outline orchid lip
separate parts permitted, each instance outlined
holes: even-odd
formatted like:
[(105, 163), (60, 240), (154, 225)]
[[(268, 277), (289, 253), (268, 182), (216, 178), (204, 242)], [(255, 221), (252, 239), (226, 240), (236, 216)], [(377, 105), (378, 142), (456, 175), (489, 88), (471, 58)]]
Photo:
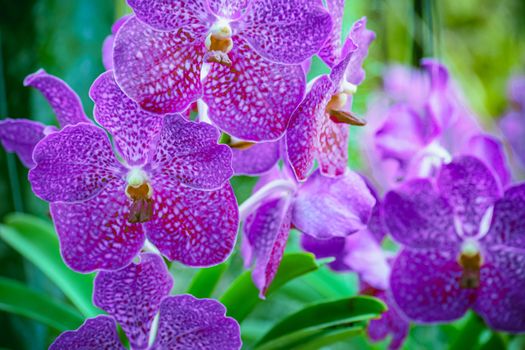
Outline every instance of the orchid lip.
[(131, 199), (132, 203), (130, 209), (128, 220), (131, 223), (142, 223), (151, 220), (153, 215), (153, 202), (152, 198), (153, 190), (150, 184), (149, 185), (147, 174), (140, 168), (136, 167), (131, 169), (128, 173), (126, 179), (128, 184), (125, 191), (127, 197)]
[(458, 258), (458, 262), (462, 268), (462, 272), (459, 283), (462, 289), (469, 289), (478, 288), (480, 284), (480, 269), (483, 263), (483, 260), (478, 241), (475, 239), (466, 239), (462, 244), (460, 253)]

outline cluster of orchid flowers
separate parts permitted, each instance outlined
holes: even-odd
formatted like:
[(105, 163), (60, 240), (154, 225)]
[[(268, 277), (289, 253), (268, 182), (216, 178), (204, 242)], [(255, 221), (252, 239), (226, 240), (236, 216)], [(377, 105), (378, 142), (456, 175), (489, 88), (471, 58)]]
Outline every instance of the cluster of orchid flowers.
[[(375, 34), (366, 28), (366, 18), (356, 21), (342, 43), (343, 0), (278, 0), (127, 0), (134, 13), (117, 21), (103, 46), (104, 73), (95, 80), (89, 94), (95, 105), (93, 123), (86, 115), (77, 95), (61, 80), (41, 70), (27, 77), (24, 84), (39, 89), (54, 109), (60, 128), (28, 120), (8, 119), (0, 122), (0, 138), (7, 151), (16, 152), (28, 170), (34, 194), (48, 202), (65, 264), (81, 273), (97, 271), (93, 302), (110, 315), (87, 320), (78, 330), (62, 333), (50, 348), (122, 349), (115, 326), (119, 322), (134, 349), (238, 349), (241, 345), (239, 324), (225, 315), (225, 309), (218, 301), (185, 295), (169, 296), (173, 282), (161, 257), (193, 267), (209, 267), (225, 261), (232, 252), (242, 223), (241, 251), (247, 268), (253, 265), (253, 280), (263, 299), (278, 269), (291, 228), (301, 231), (303, 248), (319, 257), (333, 257), (330, 267), (337, 272), (354, 271), (360, 276), (361, 292), (381, 298), (390, 307), (381, 319), (372, 321), (368, 331), (374, 341), (393, 335), (390, 347), (399, 349), (408, 333), (410, 322), (440, 322), (458, 319), (471, 307), (495, 330), (525, 332), (525, 184), (513, 184), (501, 142), (482, 131), (458, 91), (443, 64), (425, 59), (422, 71), (393, 66), (385, 75), (385, 92), (368, 112), (369, 127), (363, 138), (372, 175), (369, 179), (347, 168), (349, 127), (366, 124), (352, 110), (352, 97), (365, 77), (362, 65)], [(525, 80), (513, 82), (510, 96), (515, 105), (500, 125), (519, 159), (525, 163)], [(239, 206), (228, 179), (235, 175), (261, 176), (251, 197)], [(311, 57), (316, 54), (328, 65), (330, 72), (306, 83)], [(383, 250), (381, 244), (387, 234), (402, 246), (398, 253)]]

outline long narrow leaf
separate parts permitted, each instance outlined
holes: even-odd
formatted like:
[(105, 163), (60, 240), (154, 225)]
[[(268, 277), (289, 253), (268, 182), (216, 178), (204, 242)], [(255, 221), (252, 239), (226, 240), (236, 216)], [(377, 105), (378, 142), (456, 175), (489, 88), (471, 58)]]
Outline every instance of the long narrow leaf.
[(0, 277), (0, 310), (16, 314), (36, 320), (54, 328), (60, 331), (77, 328), (84, 320), (81, 314), (69, 306), (59, 302), (28, 288), (19, 282), (11, 279)]
[(220, 280), (221, 277), (226, 270), (228, 266), (228, 262), (227, 262), (208, 268), (202, 269), (196, 273), (192, 280), (187, 292), (199, 298), (209, 298), (212, 294)]
[(64, 263), (60, 254), (58, 241), (53, 227), (50, 223), (29, 215), (21, 214), (11, 214), (6, 219), (8, 226), (4, 225), (0, 225), (0, 238), (41, 270), (50, 280), (54, 282), (79, 310), (86, 317), (92, 317), (102, 312), (92, 305), (92, 295), (94, 274), (79, 274), (69, 269)]

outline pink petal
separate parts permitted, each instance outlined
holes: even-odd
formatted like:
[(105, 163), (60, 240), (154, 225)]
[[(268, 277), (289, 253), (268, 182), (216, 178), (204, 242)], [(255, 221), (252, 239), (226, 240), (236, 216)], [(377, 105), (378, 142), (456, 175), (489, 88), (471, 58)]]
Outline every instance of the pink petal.
[(328, 39), (318, 55), (329, 67), (333, 67), (341, 57), (341, 39), (343, 19), (345, 0), (327, 0), (326, 2), (328, 11), (332, 17), (332, 29)]
[(331, 121), (328, 115), (325, 115), (325, 117), (321, 119), (321, 126), (319, 134), (319, 146), (317, 150), (317, 157), (320, 169), (323, 175), (334, 177), (344, 174), (348, 160), (348, 144), (349, 130), (348, 125), (335, 123)]
[(27, 168), (32, 168), (34, 164), (32, 156), (34, 148), (39, 141), (44, 138), (46, 126), (38, 122), (24, 119), (5, 119), (0, 122), (0, 141), (7, 152), (15, 152), (22, 162)]
[(245, 12), (249, 5), (252, 0), (208, 0), (209, 7), (213, 13), (222, 18), (231, 19), (235, 19), (241, 17)]
[(232, 148), (233, 157), (232, 160), (232, 166), (236, 175), (259, 175), (270, 171), (280, 158), (280, 144), (277, 140), (276, 142), (263, 142), (255, 144), (246, 149), (242, 149)]

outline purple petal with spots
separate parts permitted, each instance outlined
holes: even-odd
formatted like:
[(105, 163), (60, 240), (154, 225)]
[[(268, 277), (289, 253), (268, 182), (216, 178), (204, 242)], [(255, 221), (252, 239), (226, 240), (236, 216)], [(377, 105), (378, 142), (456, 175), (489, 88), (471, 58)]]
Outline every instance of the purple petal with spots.
[(48, 350), (69, 350), (73, 349), (92, 350), (125, 350), (125, 349), (120, 342), (117, 331), (115, 320), (113, 318), (102, 315), (91, 319), (87, 319), (81, 327), (74, 331), (67, 331), (58, 336)]
[(103, 64), (106, 70), (110, 70), (113, 69), (113, 48), (115, 35), (122, 26), (132, 15), (125, 15), (118, 19), (112, 26), (111, 30), (112, 34), (107, 36), (103, 43), (102, 50), (102, 58)]
[(253, 282), (260, 291), (259, 295), (262, 299), (275, 276), (278, 267), (282, 258), (290, 229), (290, 199), (286, 197), (274, 198), (265, 201), (244, 221), (243, 230), (245, 236), (243, 242), (243, 256), (246, 266), (250, 266), (254, 261), (255, 265), (252, 274)]
[(216, 143), (220, 134), (216, 128), (206, 123), (189, 121), (179, 115), (168, 115), (164, 117), (162, 128), (151, 163), (152, 168), (151, 175), (164, 188), (178, 188), (180, 183), (198, 189), (216, 189), (221, 187), (233, 174), (231, 163), (232, 152), (228, 146)]
[(244, 14), (249, 5), (252, 0), (208, 0), (208, 4), (212, 12), (218, 16), (222, 18), (230, 19), (234, 19), (238, 18)]
[(94, 282), (93, 303), (115, 318), (126, 334), (133, 349), (147, 349), (151, 324), (160, 307), (162, 300), (169, 295), (173, 285), (173, 281), (162, 258), (158, 255), (150, 253), (140, 254), (140, 262), (130, 264), (119, 271), (102, 271), (97, 274)]
[(117, 149), (129, 165), (133, 166), (143, 164), (147, 161), (153, 141), (160, 132), (162, 124), (162, 117), (142, 110), (139, 106), (122, 92), (114, 79), (112, 71), (108, 71), (99, 76), (93, 84), (90, 90), (90, 96), (95, 103), (94, 116), (97, 122), (107, 130), (113, 136), (113, 140)]
[(298, 64), (315, 54), (321, 49), (330, 34), (332, 26), (331, 16), (324, 8), (320, 0), (253, 0), (239, 27), (239, 32), (259, 54), (268, 59), (277, 62), (289, 64)]
[(525, 249), (525, 184), (521, 183), (506, 190), (504, 197), (497, 201), (494, 208), (492, 222), (490, 229), (485, 239), (495, 242), (518, 248)]
[(372, 341), (379, 341), (385, 339), (390, 333), (392, 337), (388, 348), (390, 350), (395, 350), (400, 349), (408, 335), (410, 326), (408, 321), (406, 318), (397, 308), (394, 301), (387, 291), (381, 291), (374, 295), (374, 296), (384, 301), (388, 307), (388, 311), (382, 314), (380, 319), (371, 320), (368, 329), (368, 335)]
[(100, 269), (115, 270), (126, 266), (139, 252), (145, 242), (145, 237), (141, 224), (133, 224), (128, 222), (129, 210), (131, 202), (124, 193), (124, 184), (122, 188), (114, 191), (108, 190), (102, 192), (90, 200), (78, 203), (69, 203), (59, 202), (50, 204), (51, 213), (60, 242), (62, 256), (66, 264), (73, 270), (85, 273)]
[(314, 254), (317, 259), (332, 257), (336, 259), (332, 262), (328, 264), (330, 268), (336, 271), (348, 271), (349, 267), (345, 264), (343, 260), (345, 253), (346, 239), (342, 237), (336, 237), (322, 240), (314, 238), (308, 235), (301, 235), (301, 245), (303, 249)]
[(509, 111), (499, 122), (500, 127), (503, 133), (510, 144), (516, 156), (520, 162), (523, 167), (525, 167), (525, 113), (517, 111)]
[(318, 172), (313, 173), (300, 187), (294, 201), (292, 222), (297, 229), (316, 238), (323, 239), (334, 237), (345, 237), (357, 231), (365, 228), (370, 217), (375, 200), (362, 178), (358, 174), (348, 171), (342, 176), (336, 179), (323, 176)]
[(512, 248), (501, 246), (493, 246), (490, 252), (486, 257), (486, 261), (482, 267), (480, 273), (480, 284), (478, 298), (474, 306), (474, 310), (480, 314), (491, 328), (501, 331), (512, 332), (525, 332), (525, 300), (522, 293), (525, 289), (525, 250)]
[(510, 172), (507, 166), (504, 150), (503, 146), (499, 140), (489, 135), (480, 134), (471, 137), (462, 153), (464, 155), (472, 155), (483, 161), (488, 168), (493, 172), (502, 187), (506, 187), (510, 181)]
[(240, 328), (237, 322), (232, 318), (225, 316), (226, 310), (224, 306), (214, 299), (198, 299), (190, 295), (179, 295), (166, 298), (161, 304), (158, 331), (152, 350), (170, 349), (185, 350), (199, 349), (208, 350), (236, 350), (241, 348)]
[(200, 74), (204, 52), (203, 43), (196, 41), (189, 32), (182, 30), (175, 32), (166, 32), (156, 31), (134, 18), (130, 18), (122, 27), (116, 35), (114, 49), (114, 62), (115, 76), (118, 84), (126, 94), (139, 104), (143, 108), (152, 112), (164, 114), (184, 111), (191, 103), (202, 96), (202, 86), (200, 80)]
[[(34, 164), (32, 156), (34, 148), (36, 145), (45, 135), (46, 126), (38, 122), (24, 119), (6, 119), (1, 121), (0, 122), (0, 140), (4, 148), (9, 152), (15, 152), (23, 164), (28, 168), (32, 168)], [(46, 127), (50, 130), (53, 130), (53, 127)]]
[(329, 38), (328, 39), (318, 55), (329, 67), (333, 67), (341, 57), (341, 39), (345, 0), (327, 0), (326, 3), (328, 12), (331, 14), (333, 23)]
[(216, 265), (226, 260), (231, 253), (235, 243), (238, 226), (238, 211), (236, 199), (230, 184), (225, 184), (221, 189), (208, 191), (198, 190), (182, 186), (175, 188), (163, 189), (162, 184), (153, 183), (154, 219), (144, 224), (148, 237), (168, 259), (178, 261), (189, 266), (201, 267)]
[(259, 175), (270, 171), (280, 158), (280, 146), (279, 142), (263, 142), (261, 143), (257, 143), (245, 149), (232, 148), (233, 157), (232, 158), (232, 166), (236, 175)]
[(368, 54), (368, 50), (370, 45), (375, 38), (375, 33), (366, 28), (367, 20), (365, 16), (353, 24), (349, 35), (353, 42), (357, 47), (353, 54), (346, 73), (346, 77), (347, 81), (355, 85), (359, 85), (365, 78), (365, 72), (362, 66), (364, 60)]
[(206, 25), (209, 20), (213, 20), (213, 17), (208, 12), (206, 4), (206, 0), (179, 0), (175, 1), (171, 0), (127, 0), (129, 5), (139, 19), (155, 29), (160, 30), (175, 31), (180, 28), (191, 30), (192, 35), (203, 35), (206, 31)]
[(348, 158), (348, 148), (349, 128), (347, 124), (341, 124), (335, 123), (330, 120), (328, 115), (325, 115), (325, 118), (321, 118), (321, 126), (319, 132), (319, 145), (316, 153), (321, 173), (326, 176), (335, 177), (343, 175), (347, 166)]
[(387, 193), (384, 200), (383, 207), (385, 222), (393, 238), (397, 241), (410, 247), (421, 248), (440, 248), (453, 247), (460, 244), (460, 240), (454, 229), (453, 208), (436, 191), (429, 179), (416, 179), (405, 183), (393, 191)]
[(204, 100), (209, 107), (209, 117), (219, 128), (232, 135), (243, 140), (256, 141), (274, 140), (282, 136), (286, 129), (289, 119), (303, 97), (305, 88), (305, 75), (300, 65), (285, 65), (269, 62), (256, 53), (246, 42), (239, 37), (234, 37), (235, 46), (229, 55), (233, 63), (231, 67), (214, 63), (204, 82)]
[(457, 260), (458, 251), (446, 249), (415, 250), (405, 249), (399, 254), (394, 262), (390, 278), (390, 287), (394, 300), (401, 310), (411, 319), (418, 322), (443, 322), (450, 321), (460, 318), (476, 300), (476, 289), (461, 289), (460, 284), (462, 269)]
[(328, 76), (323, 75), (314, 82), (311, 89), (291, 117), (286, 136), (286, 149), (288, 158), (298, 180), (304, 181), (312, 169), (318, 144), (318, 128), (321, 123), (321, 119), (326, 117), (325, 112), (326, 106), (330, 100), (333, 84)]
[(49, 202), (62, 201), (70, 202), (87, 200), (95, 196), (108, 186), (113, 186), (121, 177), (123, 173), (123, 167), (117, 160), (114, 154), (108, 137), (102, 129), (91, 124), (82, 123), (74, 126), (68, 126), (58, 132), (50, 134), (37, 144), (34, 150), (33, 156), (36, 166), (29, 171), (29, 179), (34, 193), (41, 198)]
[(456, 230), (460, 230), (459, 233), (464, 236), (475, 236), (483, 229), (480, 224), (487, 211), (500, 196), (500, 189), (496, 180), (489, 169), (477, 158), (469, 156), (463, 156), (455, 159), (450, 163), (442, 167), (437, 179), (437, 186), (444, 199), (448, 201), (454, 212), (455, 219), (460, 222), (456, 222)]
[(58, 121), (61, 126), (71, 125), (83, 122), (89, 122), (89, 120), (85, 114), (79, 97), (64, 81), (52, 75), (48, 74), (42, 69), (26, 77), (24, 81), (24, 86), (31, 86), (39, 90), (46, 99), (54, 111)]

